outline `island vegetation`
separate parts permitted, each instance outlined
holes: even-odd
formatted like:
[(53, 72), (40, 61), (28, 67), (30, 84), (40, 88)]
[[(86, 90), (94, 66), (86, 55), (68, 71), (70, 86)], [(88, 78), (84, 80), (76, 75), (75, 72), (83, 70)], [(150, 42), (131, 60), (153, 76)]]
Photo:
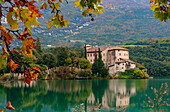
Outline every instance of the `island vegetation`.
[[(105, 78), (110, 79), (114, 78), (117, 79), (117, 78), (134, 79), (149, 78), (149, 76), (147, 75), (145, 67), (138, 63), (136, 65), (138, 69), (132, 70), (127, 70), (124, 72), (120, 72), (119, 75), (121, 76), (115, 76), (109, 75), (108, 70), (103, 63), (101, 53), (99, 48), (98, 55), (99, 53), (99, 57), (97, 60), (97, 53), (96, 56), (96, 61), (92, 65), (86, 58), (86, 49), (83, 47), (65, 47), (45, 48), (41, 49), (41, 43), (38, 37), (35, 46), (38, 48), (35, 50), (33, 50), (33, 54), (32, 57), (29, 55), (24, 56), (23, 54), (22, 56), (18, 55), (18, 56), (27, 66), (32, 67), (36, 66), (36, 67), (40, 68), (41, 72), (38, 76), (38, 79), (53, 79), (57, 80), (74, 79), (101, 79)], [(6, 74), (11, 72), (10, 71), (10, 69), (7, 64), (6, 66), (0, 69), (0, 72), (3, 73), (0, 78), (4, 80), (13, 79), (18, 79), (19, 75), (20, 73), (20, 75), (24, 73), (24, 69), (23, 66), (18, 66), (13, 74), (12, 72), (11, 74), (13, 75)], [(19, 47), (15, 50), (19, 52)], [(24, 79), (22, 75), (20, 79)]]
[(147, 73), (151, 76), (170, 76), (170, 45), (170, 37), (165, 37), (167, 38), (160, 38), (148, 39), (140, 41), (128, 43), (125, 44), (124, 47), (128, 48), (130, 53), (130, 59), (131, 59), (143, 65), (147, 68)]

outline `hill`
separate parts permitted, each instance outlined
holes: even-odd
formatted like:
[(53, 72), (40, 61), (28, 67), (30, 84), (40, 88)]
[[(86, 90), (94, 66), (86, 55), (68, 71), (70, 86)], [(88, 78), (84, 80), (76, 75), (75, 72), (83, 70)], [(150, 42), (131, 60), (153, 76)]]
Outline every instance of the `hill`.
[(129, 43), (125, 43), (127, 44), (123, 46), (127, 48), (128, 48), (130, 53), (130, 59), (134, 61), (144, 65), (148, 70), (148, 74), (154, 76), (170, 76), (170, 42), (170, 37), (168, 38), (162, 38), (148, 39), (136, 42)]
[[(68, 19), (70, 22), (70, 24), (66, 30), (65, 28), (61, 29), (53, 26), (48, 32), (47, 24), (47, 20), (48, 21), (51, 15), (51, 10), (49, 9), (40, 11), (45, 14), (42, 18), (38, 19), (41, 27), (36, 27), (32, 28), (34, 37), (40, 37), (41, 42), (43, 47), (49, 44), (56, 46), (77, 46), (82, 45), (86, 42), (87, 44), (96, 45), (121, 45), (127, 42), (133, 42), (149, 38), (166, 37), (170, 36), (169, 25), (170, 22), (165, 23), (161, 23), (157, 20), (154, 19), (152, 10), (150, 9), (150, 5), (148, 0), (142, 0), (138, 1), (134, 0), (103, 0), (105, 10), (104, 14), (97, 17), (96, 16), (94, 21), (92, 21), (87, 17), (82, 18), (80, 8), (74, 8), (74, 4), (73, 0), (68, 0), (68, 4), (64, 3), (60, 6), (62, 7), (61, 12), (64, 16), (64, 19)], [(22, 24), (19, 28), (19, 30), (24, 30)], [(16, 44), (18, 45), (23, 44), (18, 42)], [(41, 1), (39, 5), (42, 3)]]

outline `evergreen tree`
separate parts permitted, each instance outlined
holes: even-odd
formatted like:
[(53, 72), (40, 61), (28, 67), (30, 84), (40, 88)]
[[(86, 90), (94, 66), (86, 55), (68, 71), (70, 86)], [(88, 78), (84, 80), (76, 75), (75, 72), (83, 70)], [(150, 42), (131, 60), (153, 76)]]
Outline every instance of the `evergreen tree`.
[(87, 53), (86, 48), (86, 44), (85, 42), (84, 51), (84, 56), (86, 60), (87, 58)]
[(37, 37), (36, 44), (35, 46), (37, 47), (36, 50), (40, 55), (41, 55), (43, 51), (42, 51), (41, 47), (41, 43), (39, 37)]
[(108, 69), (106, 69), (104, 64), (102, 60), (102, 57), (101, 52), (99, 47), (98, 51), (99, 57), (94, 63), (92, 66), (92, 70), (91, 68), (93, 74), (96, 75), (100, 76), (98, 77), (103, 77), (103, 78), (107, 76), (108, 74)]

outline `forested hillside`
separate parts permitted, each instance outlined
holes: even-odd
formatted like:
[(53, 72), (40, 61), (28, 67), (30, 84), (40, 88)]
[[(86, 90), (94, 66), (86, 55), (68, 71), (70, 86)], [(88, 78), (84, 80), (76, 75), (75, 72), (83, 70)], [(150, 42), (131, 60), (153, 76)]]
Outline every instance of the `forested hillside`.
[(169, 76), (170, 74), (170, 38), (157, 38), (155, 39), (149, 39), (141, 41), (129, 43), (126, 43), (126, 45), (124, 47), (128, 48), (130, 53), (130, 59), (144, 65), (148, 70), (148, 74), (154, 76)]
[[(96, 16), (94, 21), (91, 21), (89, 17), (82, 17), (79, 8), (74, 8), (74, 1), (68, 0), (68, 5), (64, 2), (61, 6), (61, 12), (64, 16), (64, 19), (69, 19), (70, 23), (67, 28), (60, 29), (53, 26), (48, 32), (47, 23), (51, 15), (51, 10), (47, 8), (47, 10), (42, 10), (41, 13), (44, 13), (43, 17), (38, 19), (40, 23), (41, 27), (35, 27), (32, 29), (34, 38), (39, 37), (44, 48), (48, 44), (56, 46), (77, 46), (82, 45), (86, 42), (87, 44), (96, 45), (121, 45), (127, 42), (133, 42), (149, 38), (166, 37), (170, 36), (169, 26), (169, 22), (165, 23), (161, 23), (157, 20), (154, 19), (152, 10), (150, 9), (150, 5), (148, 0), (142, 0), (138, 1), (134, 0), (103, 0), (103, 3), (105, 10), (104, 14)], [(23, 25), (19, 26), (19, 30), (24, 30)], [(17, 42), (18, 45), (22, 44)], [(5, 22), (2, 24), (6, 24)]]

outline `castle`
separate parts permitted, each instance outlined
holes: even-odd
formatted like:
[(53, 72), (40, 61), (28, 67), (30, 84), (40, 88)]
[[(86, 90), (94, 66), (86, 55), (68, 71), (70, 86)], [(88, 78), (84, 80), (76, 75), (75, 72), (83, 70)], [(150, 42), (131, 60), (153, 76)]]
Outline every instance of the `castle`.
[(109, 74), (114, 75), (118, 72), (120, 71), (123, 72), (127, 69), (135, 69), (136, 67), (135, 62), (134, 62), (130, 60), (129, 59), (129, 51), (128, 49), (116, 46), (114, 47), (93, 47), (90, 45), (86, 45), (87, 55), (87, 59), (91, 62), (89, 63), (94, 63), (95, 59), (95, 55), (97, 52), (97, 59), (98, 57), (98, 49), (100, 48), (101, 53), (102, 57), (102, 61), (104, 62), (105, 66), (105, 67), (109, 69)]

